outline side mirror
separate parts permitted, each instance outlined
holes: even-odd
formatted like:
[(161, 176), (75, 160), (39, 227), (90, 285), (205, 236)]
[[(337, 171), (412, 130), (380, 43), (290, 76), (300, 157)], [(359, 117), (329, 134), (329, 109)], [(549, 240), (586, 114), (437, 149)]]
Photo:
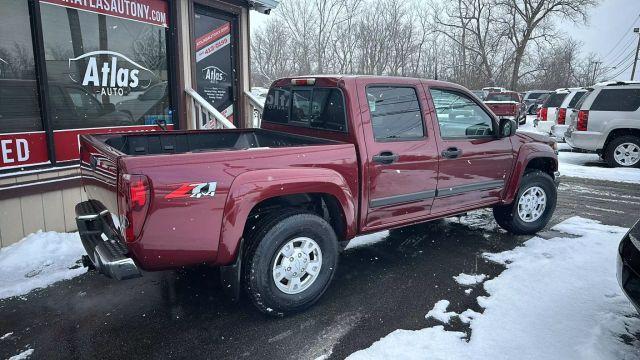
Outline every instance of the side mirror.
[(499, 130), (498, 134), (500, 138), (508, 137), (513, 136), (516, 132), (517, 128), (517, 124), (516, 123), (513, 119), (501, 118), (499, 121)]

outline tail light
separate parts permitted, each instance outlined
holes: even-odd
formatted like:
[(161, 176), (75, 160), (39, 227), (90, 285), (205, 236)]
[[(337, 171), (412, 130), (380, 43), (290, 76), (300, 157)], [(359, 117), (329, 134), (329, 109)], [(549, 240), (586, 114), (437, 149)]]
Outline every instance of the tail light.
[(566, 120), (566, 115), (567, 109), (565, 108), (561, 108), (558, 110), (557, 123), (557, 124), (562, 125), (564, 125)]
[(587, 131), (589, 111), (587, 110), (580, 110), (578, 113), (577, 117), (577, 121), (576, 130), (579, 131)]
[(302, 86), (306, 85), (310, 86), (315, 84), (315, 78), (302, 78), (300, 79), (292, 79), (291, 82), (292, 85)]
[(121, 229), (126, 242), (133, 242), (137, 240), (141, 234), (150, 201), (150, 190), (148, 178), (143, 175), (138, 175), (122, 174), (119, 179), (119, 199), (118, 203), (121, 217), (125, 217), (121, 223)]
[(543, 121), (547, 121), (547, 117), (548, 109), (545, 107), (541, 107), (539, 111), (539, 120)]

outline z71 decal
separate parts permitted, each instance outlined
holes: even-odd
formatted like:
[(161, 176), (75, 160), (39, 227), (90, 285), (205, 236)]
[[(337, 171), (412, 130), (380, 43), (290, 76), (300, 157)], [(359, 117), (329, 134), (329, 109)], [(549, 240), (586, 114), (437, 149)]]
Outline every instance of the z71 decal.
[(179, 186), (179, 188), (166, 195), (165, 199), (185, 198), (189, 197), (194, 198), (200, 198), (204, 196), (209, 196), (213, 197), (217, 186), (217, 182), (209, 182), (207, 183), (183, 184)]

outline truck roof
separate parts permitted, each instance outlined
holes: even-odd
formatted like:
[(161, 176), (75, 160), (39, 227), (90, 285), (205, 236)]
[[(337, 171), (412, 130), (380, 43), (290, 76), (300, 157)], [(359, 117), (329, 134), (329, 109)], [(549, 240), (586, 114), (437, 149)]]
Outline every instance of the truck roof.
[(286, 77), (275, 80), (272, 84), (272, 86), (279, 86), (290, 85), (292, 79), (323, 79), (324, 85), (329, 85), (329, 83), (335, 83), (332, 85), (337, 85), (340, 81), (349, 80), (354, 80), (359, 78), (363, 78), (382, 83), (388, 82), (399, 83), (410, 81), (418, 81), (423, 83), (430, 87), (444, 87), (464, 89), (461, 85), (449, 82), (437, 80), (411, 77), (391, 76), (369, 75), (355, 75), (333, 74), (326, 74), (322, 75), (306, 75)]

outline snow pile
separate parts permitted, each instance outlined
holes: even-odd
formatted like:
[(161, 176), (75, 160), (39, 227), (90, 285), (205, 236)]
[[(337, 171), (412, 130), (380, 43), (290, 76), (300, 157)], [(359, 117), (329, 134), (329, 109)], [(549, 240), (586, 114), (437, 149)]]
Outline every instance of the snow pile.
[(439, 300), (435, 305), (433, 309), (426, 314), (425, 318), (432, 318), (446, 324), (450, 322), (451, 318), (459, 315), (454, 312), (448, 312), (446, 311), (450, 303), (448, 300)]
[(349, 241), (348, 245), (345, 248), (345, 250), (363, 246), (367, 246), (381, 241), (385, 239), (389, 236), (389, 230), (383, 231), (356, 237)]
[(481, 315), (481, 314), (473, 310), (468, 309), (463, 312), (459, 314), (455, 312), (447, 312), (447, 309), (450, 304), (449, 300), (440, 300), (435, 304), (434, 308), (427, 313), (425, 317), (427, 319), (432, 318), (445, 324), (449, 324), (449, 323), (453, 317), (458, 317), (460, 321), (466, 324), (470, 323), (471, 320)]
[(640, 319), (618, 286), (615, 273), (618, 242), (626, 232), (623, 228), (604, 225), (592, 220), (572, 217), (552, 229), (576, 236), (558, 237), (548, 240), (534, 237), (518, 248), (497, 254), (485, 254), (486, 258), (506, 265), (507, 269), (497, 277), (483, 283), (489, 297), (478, 297), (478, 303), (486, 309), (482, 315), (463, 312), (470, 322), (471, 334), (468, 342), (465, 332), (445, 331), (442, 325), (414, 331), (397, 330), (375, 343), (369, 348), (352, 354), (349, 359), (385, 359), (390, 358), (419, 359), (628, 359), (640, 357), (640, 342), (624, 343), (622, 336), (633, 339), (633, 334), (640, 332)]
[(483, 274), (472, 275), (463, 273), (461, 273), (457, 276), (453, 277), (456, 282), (461, 285), (466, 286), (472, 286), (480, 283), (484, 281), (487, 277), (487, 275)]
[(559, 152), (559, 170), (562, 176), (576, 177), (592, 179), (640, 184), (640, 169), (636, 168), (609, 168), (607, 164), (596, 154), (590, 153), (566, 152)]
[(9, 360), (23, 360), (28, 358), (33, 354), (34, 350), (33, 349), (29, 349), (9, 358)]
[(0, 249), (0, 299), (25, 294), (34, 289), (46, 287), (58, 281), (70, 279), (86, 272), (86, 269), (81, 266), (77, 267), (76, 263), (85, 252), (77, 233), (71, 233), (43, 232), (39, 231), (26, 237), (19, 242), (4, 248)]

